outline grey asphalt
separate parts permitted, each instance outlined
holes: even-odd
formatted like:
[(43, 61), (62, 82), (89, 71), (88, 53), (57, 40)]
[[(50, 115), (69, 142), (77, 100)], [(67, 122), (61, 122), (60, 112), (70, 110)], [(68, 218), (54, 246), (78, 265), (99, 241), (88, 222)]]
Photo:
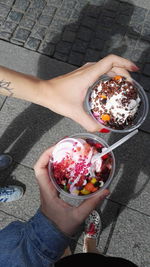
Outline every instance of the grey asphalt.
[[(150, 149), (150, 116), (148, 116), (147, 121), (141, 126), (139, 134), (115, 150), (116, 164), (116, 170), (114, 178), (110, 187), (111, 195), (96, 209), (101, 213), (103, 226), (98, 246), (101, 253), (112, 256), (123, 257), (132, 261), (141, 267), (150, 267), (150, 183), (149, 179), (150, 175), (150, 159), (149, 155)], [(79, 132), (85, 131), (84, 129), (69, 119), (56, 114), (44, 108), (22, 100), (17, 100), (14, 98), (8, 98), (0, 96), (0, 153), (4, 152), (8, 152), (12, 155), (14, 160), (12, 167), (8, 170), (0, 173), (0, 186), (8, 184), (19, 184), (23, 186), (25, 190), (24, 196), (17, 202), (0, 204), (0, 227), (2, 228), (12, 221), (17, 220), (26, 221), (34, 214), (39, 206), (39, 192), (34, 175), (33, 166), (41, 153), (49, 146), (64, 136)], [(76, 68), (76, 64), (72, 65), (50, 56), (41, 54), (39, 51), (34, 51), (4, 39), (0, 41), (0, 64), (7, 67), (45, 79), (66, 73)], [(122, 137), (122, 134), (98, 134), (110, 144)], [(83, 237), (82, 233), (72, 245), (72, 250), (76, 253), (82, 251)], [(149, 10), (150, 6), (149, 1), (132, 1), (137, 8)], [(139, 73), (138, 79), (145, 74), (144, 80), (148, 80), (145, 84), (149, 85), (149, 79), (150, 74), (149, 67), (143, 64), (143, 71), (141, 75)], [(149, 87), (144, 87), (149, 98)], [(10, 3), (14, 1), (5, 1)], [(121, 1), (125, 3), (130, 1)]]

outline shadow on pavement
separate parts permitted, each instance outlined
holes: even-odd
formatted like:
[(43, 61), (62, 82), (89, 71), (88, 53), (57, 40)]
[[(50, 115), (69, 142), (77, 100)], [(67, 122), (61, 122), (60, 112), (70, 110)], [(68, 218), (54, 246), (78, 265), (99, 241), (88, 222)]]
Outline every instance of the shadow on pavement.
[[(134, 60), (142, 69), (146, 55), (150, 54), (150, 49), (145, 50), (142, 55), (134, 54), (134, 50), (135, 44), (141, 33), (140, 22), (138, 25), (138, 8), (133, 6), (132, 2), (126, 3), (108, 0), (105, 6), (87, 5), (83, 8), (78, 21), (74, 23), (66, 25), (60, 34), (53, 37), (51, 41), (43, 49), (43, 53), (51, 56), (63, 61), (79, 66), (88, 61), (97, 61), (110, 53), (114, 53), (121, 56)], [(19, 163), (23, 159), (35, 143), (39, 140), (41, 136), (60, 120), (60, 116), (42, 107), (32, 104), (16, 118), (15, 118), (6, 130), (0, 140), (1, 145), (0, 152), (5, 151), (13, 143), (10, 153)], [(136, 192), (137, 179), (141, 172), (148, 176), (149, 174), (149, 153), (148, 136), (145, 140), (140, 132), (139, 135), (129, 141), (116, 151), (116, 159), (117, 163), (116, 176), (121, 166), (123, 171), (110, 197), (111, 200), (128, 205), (129, 201), (138, 197), (144, 189), (147, 184), (148, 180), (143, 181)], [(39, 57), (38, 76), (48, 80), (50, 71), (45, 64), (43, 57)], [(109, 216), (110, 205), (106, 206), (102, 214), (105, 229), (114, 219), (114, 215)], [(112, 144), (122, 136), (118, 134), (111, 134), (108, 144)], [(7, 172), (10, 176), (12, 172), (17, 166), (15, 162), (13, 166)], [(54, 56), (51, 50), (54, 43), (57, 47)], [(134, 79), (139, 80), (139, 74), (134, 74)], [(132, 22), (133, 14), (136, 18), (136, 23)], [(141, 9), (144, 17), (144, 9)]]

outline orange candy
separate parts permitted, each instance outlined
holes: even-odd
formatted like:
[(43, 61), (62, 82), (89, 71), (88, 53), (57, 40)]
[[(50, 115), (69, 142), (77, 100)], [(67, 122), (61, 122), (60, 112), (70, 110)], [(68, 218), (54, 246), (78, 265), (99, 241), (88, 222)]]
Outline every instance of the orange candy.
[(106, 99), (108, 98), (104, 95), (100, 95), (100, 98)]
[(90, 182), (88, 182), (85, 186), (84, 188), (89, 191), (92, 192), (93, 192), (94, 188), (95, 189), (94, 185)]
[(101, 117), (102, 120), (105, 121), (109, 121), (110, 119), (110, 115), (106, 114), (102, 114)]
[(116, 76), (115, 75), (113, 79), (117, 81), (123, 78), (121, 77), (123, 76), (117, 75)]
[(94, 192), (98, 190), (98, 188), (94, 186), (91, 182), (88, 182), (85, 186), (84, 188), (88, 191), (90, 192)]
[(98, 189), (98, 187), (94, 187), (92, 191), (92, 192), (96, 192)]

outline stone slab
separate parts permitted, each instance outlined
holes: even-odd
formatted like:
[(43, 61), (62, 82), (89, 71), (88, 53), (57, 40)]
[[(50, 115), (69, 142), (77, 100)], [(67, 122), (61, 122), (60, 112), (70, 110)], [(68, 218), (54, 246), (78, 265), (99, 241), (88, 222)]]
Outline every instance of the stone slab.
[(8, 43), (4, 41), (0, 40), (0, 52), (1, 56), (0, 61), (0, 65), (14, 69), (14, 70), (37, 76), (40, 78), (46, 79), (60, 75), (66, 73), (75, 69), (75, 67), (69, 64), (61, 62), (43, 55), (40, 55), (39, 53), (31, 51), (13, 44)]
[(6, 98), (5, 96), (0, 95), (0, 109), (1, 109), (4, 102)]
[(129, 260), (136, 264), (137, 264), (138, 267), (150, 267), (150, 234), (149, 229), (150, 221), (150, 217), (145, 215), (141, 213), (137, 213), (137, 212), (131, 209), (126, 208), (126, 210), (121, 211), (118, 218), (110, 243), (108, 248), (107, 255), (112, 256), (121, 257)]
[(7, 212), (1, 211), (0, 212), (0, 229), (2, 229), (12, 222), (18, 220), (23, 222), (25, 221), (17, 217), (7, 214)]
[[(28, 220), (30, 217), (34, 215), (36, 211), (39, 207), (40, 202), (39, 197), (39, 191), (38, 186), (35, 179), (34, 172), (33, 170), (23, 166), (19, 164), (20, 165), (18, 165), (14, 163), (11, 167), (11, 177), (9, 174), (9, 169), (8, 172), (4, 171), (0, 173), (0, 186), (14, 184), (23, 186), (25, 192), (23, 196), (20, 200), (13, 202), (4, 203), (0, 203), (0, 211), (5, 211), (8, 215), (15, 216), (11, 218), (13, 222), (16, 219), (14, 217), (24, 220)], [(6, 221), (6, 225), (8, 223), (7, 219)], [(4, 227), (4, 222), (3, 225)]]
[[(115, 53), (133, 60), (134, 61), (140, 60), (145, 64), (144, 55), (145, 49), (139, 49), (139, 47), (135, 45), (131, 45), (133, 35), (137, 42), (142, 38), (150, 42), (149, 27), (149, 14), (150, 4), (148, 0), (140, 1), (142, 0), (126, 0), (122, 1), (116, 0), (99, 0), (57, 1), (50, 0), (47, 2), (42, 0), (36, 1), (7, 1), (2, 0), (0, 6), (0, 38), (7, 41), (28, 48), (26, 49), (37, 51), (65, 62), (79, 66), (88, 60), (92, 61), (97, 60), (110, 53)], [(74, 46), (74, 38), (78, 36), (81, 42), (75, 45), (76, 52), (72, 51)], [(121, 41), (121, 39), (125, 38), (127, 33), (131, 46), (127, 46), (129, 42)], [(91, 40), (95, 42), (97, 47), (93, 47), (89, 51), (89, 46), (91, 45)], [(85, 45), (88, 49), (82, 50)], [(115, 43), (114, 36), (117, 40)]]
[[(150, 209), (149, 205), (150, 197), (149, 190), (150, 192), (150, 167), (149, 169), (150, 163), (149, 153), (150, 141), (149, 134), (140, 131), (137, 135), (133, 137), (121, 146), (117, 148), (114, 152), (116, 160), (116, 170), (114, 178), (112, 183), (110, 187), (111, 194), (110, 199), (116, 202), (121, 203), (125, 207), (127, 206), (144, 213), (150, 216)], [(109, 145), (113, 143), (120, 139), (117, 135), (111, 135), (108, 141)]]
[(24, 101), (13, 99), (8, 99), (1, 110), (0, 123), (2, 125), (0, 129), (0, 141), (1, 143), (0, 152), (6, 151), (10, 153), (17, 162), (21, 162), (27, 166), (32, 167), (35, 162), (38, 158), (41, 153), (50, 146), (55, 143), (63, 137), (69, 135), (79, 132), (85, 131), (84, 129), (71, 120), (63, 117), (52, 112), (42, 107), (36, 105), (30, 104)]
[(124, 0), (121, 2), (123, 2), (135, 5), (136, 6), (144, 8), (149, 10), (150, 8), (150, 4), (149, 0), (141, 0), (143, 1), (139, 0), (131, 0), (133, 1), (129, 0)]
[[(140, 129), (148, 133), (150, 133), (150, 108), (149, 109), (148, 114), (145, 121), (144, 122), (140, 127)], [(150, 94), (148, 91), (147, 94), (149, 104), (149, 108), (150, 106)]]

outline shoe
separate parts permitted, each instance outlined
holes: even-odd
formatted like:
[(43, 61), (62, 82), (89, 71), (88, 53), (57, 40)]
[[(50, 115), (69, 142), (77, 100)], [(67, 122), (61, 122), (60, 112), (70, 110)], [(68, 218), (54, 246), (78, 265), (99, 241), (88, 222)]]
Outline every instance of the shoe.
[(96, 239), (96, 245), (98, 244), (98, 240), (99, 238), (100, 232), (102, 225), (100, 216), (96, 210), (93, 210), (85, 221), (84, 239), (83, 250), (84, 253), (88, 251), (87, 250), (86, 239), (89, 238)]
[(11, 165), (12, 161), (12, 157), (10, 155), (6, 154), (0, 154), (0, 170), (3, 170), (7, 168)]
[(11, 185), (12, 186), (8, 186), (0, 188), (0, 202), (10, 202), (18, 200), (23, 196), (24, 192), (23, 188), (19, 186)]

